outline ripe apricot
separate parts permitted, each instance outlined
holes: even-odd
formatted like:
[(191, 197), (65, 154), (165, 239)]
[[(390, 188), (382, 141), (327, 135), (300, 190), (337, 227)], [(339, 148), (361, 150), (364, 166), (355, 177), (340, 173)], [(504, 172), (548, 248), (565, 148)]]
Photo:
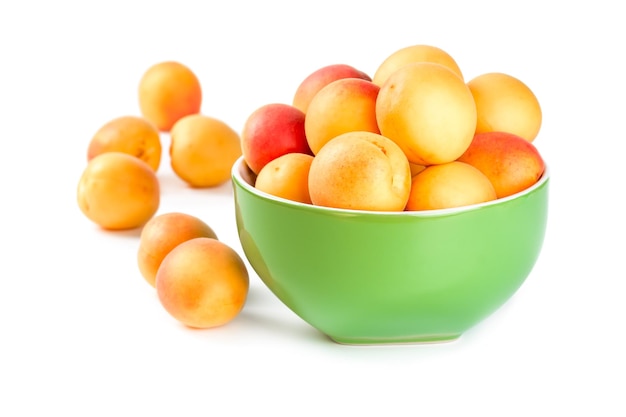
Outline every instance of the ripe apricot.
[(542, 122), (542, 111), (539, 101), (531, 89), (520, 80), (508, 74), (500, 73), (485, 73), (472, 79), (467, 84), (475, 100), (477, 112), (477, 120), (476, 133), (481, 133), (498, 131), (516, 134), (531, 142), (535, 139), (539, 132)]
[(341, 134), (353, 131), (366, 131), (378, 134), (379, 130), (376, 117), (376, 104), (379, 87), (370, 81), (359, 78), (344, 78), (332, 82), (321, 88), (310, 101), (306, 115), (304, 126), (306, 139), (312, 152), (316, 154), (329, 140)]
[(271, 161), (262, 168), (257, 177), (255, 183), (256, 188), (269, 194), (294, 201), (310, 204), (311, 202), (308, 186), (308, 179), (310, 167), (313, 160), (313, 156), (308, 154), (296, 153), (288, 153), (277, 158)]
[(342, 134), (326, 143), (314, 158), (309, 171), (309, 191), (313, 205), (357, 210), (402, 211), (405, 207), (409, 194), (411, 184), (410, 167), (408, 160), (398, 145), (388, 138), (372, 132), (356, 131)]
[(156, 274), (163, 259), (172, 249), (182, 242), (198, 237), (207, 237), (217, 239), (217, 235), (209, 225), (197, 217), (189, 214), (178, 212), (169, 212), (152, 217), (142, 228), (137, 256), (138, 267), (142, 275), (148, 283), (154, 287), (155, 283)]
[(163, 260), (157, 272), (155, 285), (159, 301), (170, 315), (185, 325), (195, 328), (210, 328), (226, 324), (236, 317), (244, 306), (249, 288), (249, 275), (242, 259), (233, 248), (213, 238), (199, 237), (183, 242), (170, 251)]
[(153, 65), (144, 73), (140, 80), (138, 92), (139, 106), (143, 116), (154, 123), (160, 131), (169, 132), (173, 125), (182, 117), (200, 112), (202, 101), (202, 90), (200, 82), (195, 73), (188, 67), (176, 61), (165, 61)]
[(311, 100), (316, 95), (319, 90), (331, 82), (339, 79), (348, 78), (360, 78), (371, 82), (371, 77), (364, 72), (352, 66), (345, 64), (331, 64), (317, 69), (308, 75), (298, 86), (294, 94), (292, 102), (293, 106), (306, 113)]
[(545, 170), (545, 163), (538, 149), (529, 141), (515, 134), (495, 131), (476, 134), (468, 149), (458, 160), (469, 164), (477, 168), (488, 177), (494, 187), (498, 198), (506, 197), (524, 190), (537, 182)]
[(247, 118), (242, 129), (241, 138), (243, 155), (247, 164), (254, 173), (258, 175), (263, 166), (273, 159), (288, 153), (299, 153), (312, 154), (306, 137), (304, 125), (306, 116), (304, 112), (292, 105), (276, 102), (263, 105), (254, 110)]
[(455, 60), (449, 53), (438, 47), (431, 45), (421, 44), (417, 44), (401, 48), (395, 51), (386, 58), (378, 67), (372, 79), (375, 84), (382, 86), (392, 73), (404, 65), (415, 62), (429, 62), (443, 65), (450, 69), (462, 79), (463, 75), (459, 66)]
[(115, 118), (107, 122), (96, 131), (89, 144), (87, 154), (87, 161), (102, 153), (113, 151), (120, 151), (135, 156), (148, 163), (156, 172), (160, 164), (162, 153), (162, 147), (159, 132), (155, 125), (148, 120), (142, 117), (128, 115)]
[(141, 226), (155, 214), (160, 204), (160, 193), (159, 182), (153, 169), (146, 163), (140, 159), (122, 152), (106, 152), (95, 157), (89, 161), (80, 178), (77, 190), (77, 200), (80, 209), (87, 218), (104, 228), (114, 230), (129, 229)]
[(428, 62), (418, 62), (405, 65), (393, 72), (380, 89), (376, 103), (376, 114), (381, 134), (396, 142), (403, 150), (411, 163), (422, 165), (440, 164), (456, 160), (467, 148), (471, 142), (476, 128), (476, 106), (470, 90), (462, 79), (450, 69), (440, 64)]
[(419, 210), (431, 210), (458, 207), (490, 201), (496, 199), (496, 192), (490, 180), (478, 169), (464, 162), (454, 161), (452, 162), (427, 167), (412, 178), (410, 194), (406, 209), (410, 211)]
[(174, 125), (171, 131), (170, 160), (173, 171), (182, 179), (194, 187), (210, 187), (220, 185), (229, 179), (232, 166), (235, 161), (242, 153), (241, 144), (239, 134), (224, 122), (218, 119), (200, 114), (194, 114), (182, 118)]

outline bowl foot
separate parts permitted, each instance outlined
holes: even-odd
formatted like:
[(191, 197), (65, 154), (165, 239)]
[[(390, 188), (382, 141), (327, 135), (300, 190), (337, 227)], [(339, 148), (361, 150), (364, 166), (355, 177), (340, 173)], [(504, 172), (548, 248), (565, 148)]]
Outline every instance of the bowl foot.
[(458, 339), (462, 334), (445, 334), (443, 335), (422, 335), (410, 336), (371, 338), (366, 337), (360, 338), (359, 337), (351, 338), (329, 336), (331, 340), (339, 344), (346, 345), (359, 345), (363, 346), (368, 345), (401, 345), (424, 344), (452, 342)]

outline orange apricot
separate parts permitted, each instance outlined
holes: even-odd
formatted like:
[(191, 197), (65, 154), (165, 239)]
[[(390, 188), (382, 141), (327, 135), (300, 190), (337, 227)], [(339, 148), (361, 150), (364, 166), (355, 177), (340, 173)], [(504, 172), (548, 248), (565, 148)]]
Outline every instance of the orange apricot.
[(277, 158), (271, 161), (262, 168), (257, 177), (255, 183), (256, 188), (269, 194), (294, 201), (310, 204), (311, 200), (308, 187), (308, 176), (313, 157), (312, 155), (299, 153), (288, 153)]
[(364, 72), (350, 65), (344, 64), (331, 64), (317, 69), (306, 77), (298, 86), (294, 94), (292, 102), (293, 106), (299, 109), (306, 114), (310, 102), (319, 90), (331, 82), (339, 79), (348, 78), (360, 78), (371, 82), (371, 77)]
[(396, 70), (407, 64), (417, 62), (429, 62), (443, 65), (450, 69), (463, 80), (463, 75), (459, 66), (453, 57), (446, 51), (436, 46), (423, 44), (415, 44), (398, 49), (388, 56), (378, 67), (372, 79), (375, 84), (382, 86), (392, 73)]
[(244, 307), (249, 288), (249, 277), (245, 263), (236, 251), (224, 243), (212, 238), (198, 237), (183, 242), (170, 251), (163, 260), (157, 272), (155, 284), (159, 301), (168, 313), (178, 321), (192, 328), (210, 328), (223, 325), (234, 319)]
[(328, 84), (319, 90), (311, 100), (306, 114), (304, 128), (307, 141), (311, 150), (315, 155), (331, 139), (344, 133), (355, 131), (365, 131), (380, 134), (377, 122), (376, 109), (376, 102), (380, 88), (370, 81), (360, 78), (342, 78)]
[(140, 159), (122, 152), (106, 152), (95, 157), (89, 161), (80, 178), (77, 190), (77, 197), (79, 208), (87, 218), (105, 229), (118, 230), (135, 228), (144, 224), (157, 212), (160, 202), (160, 191), (159, 182), (155, 172), (149, 165)]
[(123, 152), (139, 158), (150, 165), (156, 172), (160, 164), (162, 153), (162, 147), (159, 132), (155, 125), (147, 119), (137, 116), (128, 115), (115, 118), (107, 122), (98, 129), (90, 141), (87, 152), (87, 161), (91, 160), (96, 156), (104, 152), (117, 151)]
[(380, 89), (376, 104), (376, 115), (381, 134), (396, 142), (403, 150), (411, 163), (422, 165), (440, 164), (456, 160), (467, 148), (471, 142), (476, 128), (476, 106), (470, 90), (462, 79), (450, 69), (440, 64), (428, 62), (418, 62), (404, 65), (392, 73)]
[(478, 75), (467, 83), (475, 101), (477, 112), (477, 120), (476, 133), (495, 132), (505, 132), (515, 134), (531, 142), (536, 138), (540, 130), (542, 122), (542, 110), (539, 102), (533, 91), (521, 80), (508, 74), (495, 72)]
[(217, 239), (217, 236), (211, 227), (199, 218), (189, 214), (178, 212), (168, 212), (156, 216), (150, 219), (142, 228), (137, 256), (138, 267), (142, 275), (148, 283), (154, 287), (155, 285), (156, 274), (163, 259), (174, 247), (185, 241), (198, 237), (207, 237)]
[(313, 159), (309, 172), (309, 191), (313, 205), (359, 210), (392, 211), (402, 211), (405, 207), (410, 191), (411, 181), (409, 161), (399, 146), (387, 137), (372, 132), (356, 131), (342, 134), (330, 140)]
[(486, 202), (496, 199), (496, 192), (491, 182), (481, 171), (469, 164), (457, 161), (447, 163), (428, 166), (412, 178), (410, 194), (406, 207), (407, 211), (441, 209), (458, 207)]
[(138, 93), (139, 105), (142, 115), (154, 123), (160, 131), (169, 132), (173, 125), (182, 117), (200, 112), (202, 101), (202, 91), (200, 81), (194, 72), (188, 67), (176, 61), (165, 61), (153, 65), (144, 73), (140, 80)]
[(193, 187), (211, 187), (219, 185), (229, 180), (232, 166), (235, 161), (242, 153), (241, 144), (239, 134), (226, 123), (218, 119), (200, 114), (196, 114), (182, 117), (171, 129), (170, 160), (171, 166), (176, 175)]

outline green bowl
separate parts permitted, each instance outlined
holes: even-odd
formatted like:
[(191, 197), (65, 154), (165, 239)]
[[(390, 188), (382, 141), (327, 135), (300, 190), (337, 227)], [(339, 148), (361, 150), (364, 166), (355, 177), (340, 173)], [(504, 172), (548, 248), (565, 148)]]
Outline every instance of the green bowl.
[(460, 208), (417, 212), (372, 212), (321, 207), (294, 202), (270, 195), (253, 188), (254, 175), (241, 157), (234, 165), (232, 172), (237, 226), (244, 253), (255, 272), (276, 297), (303, 320), (338, 343), (350, 344), (414, 343), (453, 340), (497, 310), (518, 290), (534, 267), (543, 243), (547, 223), (549, 174), (547, 169), (536, 184), (523, 192), (494, 201)]

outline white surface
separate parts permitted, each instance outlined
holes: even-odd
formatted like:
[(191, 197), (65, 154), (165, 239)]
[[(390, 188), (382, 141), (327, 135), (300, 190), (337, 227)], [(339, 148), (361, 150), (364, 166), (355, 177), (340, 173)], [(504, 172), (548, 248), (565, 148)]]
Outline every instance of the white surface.
[[(2, 141), (0, 153), (2, 271), (0, 275), (0, 416), (224, 415), (481, 415), (498, 416), (580, 415), (625, 416), (625, 317), (624, 127), (625, 103), (624, 25), (616, 2), (598, 1), (556, 10), (532, 0), (509, 6), (501, 2), (421, 2), (407, 9), (409, 2), (389, 0), (382, 2), (188, 2), (172, 2), (3, 2), (0, 6), (0, 114)], [(198, 74), (204, 89), (203, 113), (220, 118), (239, 130), (250, 111), (267, 102), (289, 102), (299, 81), (312, 70), (329, 63), (349, 63), (369, 73), (392, 51), (418, 42), (440, 46), (454, 56), (468, 79), (483, 72), (503, 71), (522, 79), (534, 90), (543, 105), (544, 123), (536, 144), (552, 168), (549, 226), (541, 258), (521, 290), (498, 312), (454, 343), (387, 347), (349, 347), (331, 343), (280, 304), (252, 272), (249, 299), (241, 315), (227, 326), (207, 331), (190, 331), (167, 316), (134, 264), (138, 232), (104, 233), (82, 216), (75, 201), (76, 184), (85, 164), (87, 143), (97, 128), (113, 117), (138, 113), (136, 86), (145, 68), (156, 62), (172, 58), (188, 65)], [(161, 212), (180, 210), (203, 217), (225, 242), (238, 249), (230, 184), (207, 190), (191, 190), (172, 174), (166, 158), (159, 173), (163, 186)]]

